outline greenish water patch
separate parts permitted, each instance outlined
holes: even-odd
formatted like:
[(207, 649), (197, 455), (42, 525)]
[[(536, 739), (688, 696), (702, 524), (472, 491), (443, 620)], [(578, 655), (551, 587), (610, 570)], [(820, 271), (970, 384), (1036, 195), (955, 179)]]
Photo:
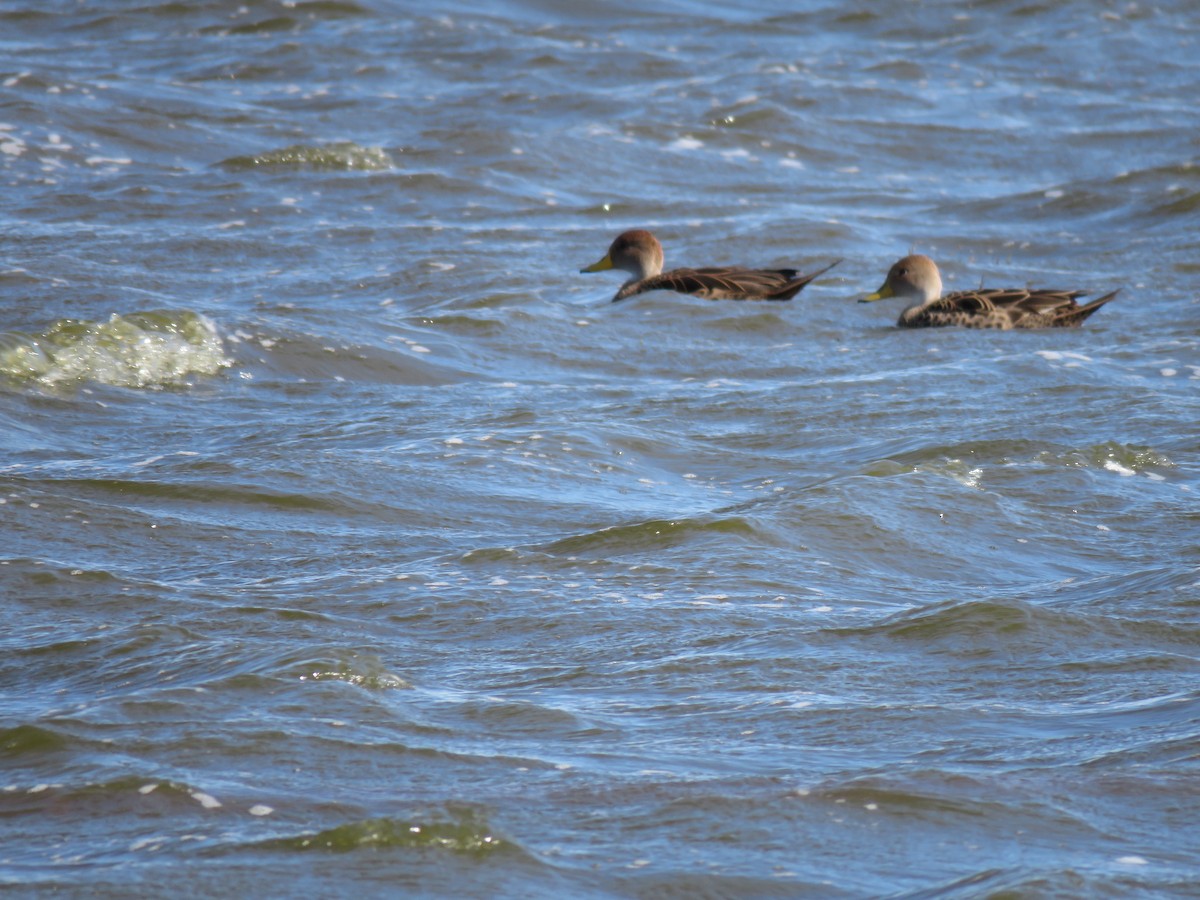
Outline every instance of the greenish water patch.
[(57, 733), (31, 725), (21, 725), (0, 731), (0, 756), (13, 757), (31, 754), (36, 756), (60, 750), (67, 746), (67, 739)]
[(406, 680), (386, 669), (382, 660), (371, 654), (355, 653), (348, 655), (345, 659), (331, 660), (326, 659), (310, 661), (300, 664), (303, 673), (298, 676), (299, 681), (339, 681), (373, 690), (399, 689), (412, 687)]
[(679, 520), (654, 520), (631, 525), (616, 526), (585, 534), (563, 538), (543, 548), (546, 552), (557, 554), (585, 554), (602, 552), (612, 554), (678, 546), (697, 538), (710, 537), (739, 536), (748, 537), (755, 533), (754, 528), (743, 518), (726, 518), (713, 521)]
[(423, 823), (391, 818), (377, 818), (348, 823), (312, 834), (271, 840), (259, 845), (269, 849), (301, 851), (327, 851), (343, 853), (365, 848), (387, 849), (391, 848), (436, 849), (469, 854), (486, 854), (507, 847), (507, 842), (494, 834), (481, 822), (470, 817), (458, 822)]
[(365, 147), (353, 142), (346, 141), (320, 145), (295, 144), (279, 149), (251, 155), (235, 156), (222, 161), (221, 165), (229, 169), (242, 170), (261, 168), (324, 169), (379, 171), (390, 169), (395, 165), (391, 156), (380, 147)]
[(1081, 449), (1068, 451), (1057, 455), (1046, 454), (1041, 457), (1041, 461), (1058, 463), (1074, 467), (1102, 468), (1122, 474), (1131, 474), (1148, 469), (1169, 468), (1174, 465), (1170, 459), (1147, 446), (1127, 445), (1113, 440)]

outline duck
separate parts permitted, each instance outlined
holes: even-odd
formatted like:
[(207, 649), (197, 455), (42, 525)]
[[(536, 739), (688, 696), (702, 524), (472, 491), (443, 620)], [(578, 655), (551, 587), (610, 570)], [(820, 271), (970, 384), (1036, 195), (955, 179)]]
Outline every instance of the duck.
[(876, 292), (860, 298), (860, 302), (871, 302), (894, 297), (916, 301), (901, 312), (897, 324), (901, 327), (926, 327), (959, 326), (971, 328), (1020, 329), (1055, 327), (1075, 327), (1116, 296), (1119, 288), (1083, 306), (1076, 302), (1086, 292), (1045, 289), (983, 289), (953, 292), (942, 296), (942, 283), (937, 265), (927, 255), (913, 254), (904, 257), (891, 266), (884, 283)]
[(656, 290), (669, 290), (713, 300), (762, 300), (783, 301), (790, 300), (809, 283), (841, 261), (837, 260), (812, 274), (804, 275), (795, 269), (754, 269), (736, 266), (674, 269), (662, 272), (664, 257), (661, 244), (651, 232), (642, 229), (624, 231), (612, 242), (607, 253), (596, 263), (581, 269), (582, 274), (616, 269), (629, 273), (632, 277), (616, 293), (611, 301), (616, 302), (641, 293)]

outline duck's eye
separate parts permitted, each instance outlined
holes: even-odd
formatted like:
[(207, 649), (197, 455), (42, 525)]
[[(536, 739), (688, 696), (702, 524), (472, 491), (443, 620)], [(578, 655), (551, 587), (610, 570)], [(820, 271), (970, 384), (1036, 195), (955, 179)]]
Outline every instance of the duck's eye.
[(902, 267), (903, 268), (898, 269), (896, 274), (901, 277), (907, 275), (907, 269)]

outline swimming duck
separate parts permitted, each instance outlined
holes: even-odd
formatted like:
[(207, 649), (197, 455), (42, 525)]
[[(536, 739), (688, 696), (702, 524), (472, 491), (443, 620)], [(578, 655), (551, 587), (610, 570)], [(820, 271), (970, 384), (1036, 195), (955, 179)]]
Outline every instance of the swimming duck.
[(955, 326), (1004, 329), (1077, 326), (1117, 294), (1115, 290), (1083, 306), (1075, 302), (1085, 292), (1042, 289), (985, 289), (961, 291), (942, 295), (942, 282), (936, 264), (927, 256), (917, 254), (904, 257), (892, 266), (883, 285), (874, 293), (861, 298), (860, 302), (869, 302), (894, 297), (917, 301), (902, 311), (897, 324), (902, 327), (926, 327)]
[(615, 239), (604, 257), (580, 271), (586, 273), (616, 269), (630, 273), (633, 277), (622, 286), (613, 298), (613, 303), (640, 293), (655, 290), (669, 290), (715, 300), (789, 300), (813, 280), (841, 261), (837, 261), (809, 275), (802, 275), (795, 269), (764, 270), (733, 266), (725, 267), (683, 268), (662, 272), (664, 256), (660, 242), (649, 231), (637, 229), (624, 232)]

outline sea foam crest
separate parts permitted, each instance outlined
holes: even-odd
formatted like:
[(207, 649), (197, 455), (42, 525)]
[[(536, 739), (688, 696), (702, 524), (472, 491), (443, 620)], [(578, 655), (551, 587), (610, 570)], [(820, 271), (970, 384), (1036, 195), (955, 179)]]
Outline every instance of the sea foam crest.
[(87, 381), (124, 387), (149, 388), (184, 384), (191, 375), (212, 375), (233, 363), (225, 354), (224, 343), (213, 321), (192, 311), (155, 311), (120, 315), (114, 314), (106, 321), (61, 319), (39, 334), (15, 332), (0, 333), (0, 376), (52, 387)]

